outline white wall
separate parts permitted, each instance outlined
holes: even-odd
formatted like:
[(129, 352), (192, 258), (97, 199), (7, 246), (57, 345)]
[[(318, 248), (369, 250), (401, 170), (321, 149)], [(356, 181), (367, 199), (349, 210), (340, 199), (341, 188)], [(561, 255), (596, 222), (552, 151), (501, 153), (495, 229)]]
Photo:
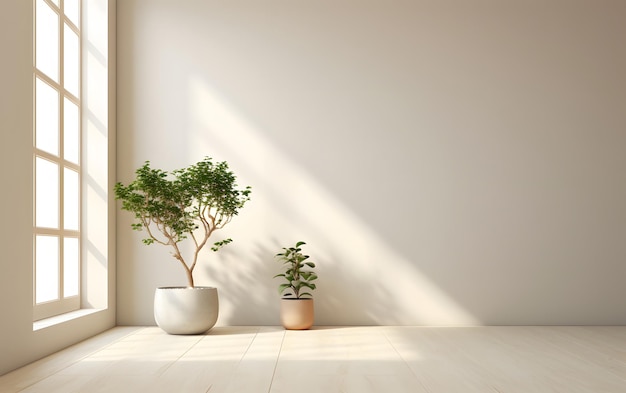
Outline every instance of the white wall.
[[(91, 233), (96, 226), (103, 235), (100, 242), (88, 242), (89, 266), (82, 271), (86, 275), (93, 274), (95, 269), (99, 271), (98, 277), (89, 281), (101, 285), (99, 295), (85, 294), (85, 303), (97, 300), (98, 304), (84, 304), (88, 307), (101, 310), (84, 317), (37, 330), (33, 327), (32, 206), (32, 154), (33, 117), (32, 35), (32, 1), (12, 1), (3, 3), (0, 15), (0, 85), (2, 89), (0, 107), (0, 127), (2, 138), (0, 145), (0, 181), (2, 191), (0, 195), (0, 215), (4, 223), (0, 227), (0, 363), (0, 375), (109, 328), (115, 325), (114, 257), (113, 238), (114, 216), (107, 217), (107, 193), (104, 189), (98, 196), (106, 202), (99, 205), (105, 219), (92, 226), (94, 200), (89, 196), (85, 224)], [(105, 145), (92, 150), (103, 152), (105, 156), (99, 163), (91, 159), (84, 161), (89, 192), (101, 185), (112, 180), (107, 172), (106, 152), (114, 152), (108, 145), (108, 139), (113, 143), (114, 112), (105, 112), (99, 128)], [(114, 29), (115, 0), (89, 0), (89, 9), (106, 12), (109, 3), (110, 22)], [(104, 96), (100, 92), (98, 98), (93, 93), (91, 80), (85, 90), (89, 107), (94, 108), (93, 101)], [(106, 62), (110, 60), (114, 63), (114, 45), (111, 53), (100, 53), (100, 60), (105, 61), (104, 68), (111, 67)], [(98, 119), (98, 114), (91, 113), (88, 117), (90, 124)], [(92, 143), (94, 126), (89, 124), (90, 134), (87, 139)], [(104, 178), (96, 178), (99, 169), (105, 170)], [(110, 276), (106, 274), (103, 264), (108, 264)], [(84, 291), (94, 292), (96, 288), (92, 286)], [(92, 45), (89, 50), (92, 54), (97, 45)], [(99, 107), (108, 107), (105, 101)], [(107, 26), (97, 26), (105, 31)], [(115, 78), (112, 72), (108, 77)]]
[[(413, 324), (444, 325), (503, 324), (626, 324), (626, 73), (626, 3), (622, 1), (522, 0), (310, 1), (125, 0), (118, 7), (118, 179), (127, 183), (145, 159), (165, 169), (175, 169), (209, 156), (229, 162), (242, 184), (253, 186), (253, 200), (221, 234), (236, 240), (219, 254), (205, 253), (197, 282), (220, 287), (222, 324), (278, 324), (277, 264), (272, 257), (282, 247), (304, 239), (321, 275), (316, 296), (317, 324)], [(129, 230), (130, 213), (118, 213), (118, 324), (152, 324), (152, 296), (155, 286), (185, 284), (182, 272), (164, 248), (142, 246), (139, 234)]]

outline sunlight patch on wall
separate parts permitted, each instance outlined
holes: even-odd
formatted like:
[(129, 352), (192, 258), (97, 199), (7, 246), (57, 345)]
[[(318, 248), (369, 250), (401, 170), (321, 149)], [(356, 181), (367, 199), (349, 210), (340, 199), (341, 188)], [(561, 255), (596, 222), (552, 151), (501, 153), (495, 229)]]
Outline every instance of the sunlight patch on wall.
[[(320, 282), (317, 293), (317, 322), (329, 324), (351, 323), (413, 325), (477, 325), (478, 321), (419, 271), (419, 261), (407, 259), (396, 252), (360, 217), (354, 214), (346, 202), (342, 201), (290, 158), (288, 153), (278, 149), (264, 133), (262, 129), (251, 122), (215, 89), (201, 77), (190, 77), (188, 86), (189, 102), (189, 134), (194, 143), (189, 147), (189, 154), (197, 159), (209, 154), (218, 160), (227, 160), (243, 185), (251, 184), (253, 188), (253, 200), (245, 209), (245, 218), (237, 218), (238, 239), (245, 236), (259, 243), (267, 242), (270, 247), (283, 246), (277, 239), (306, 240), (319, 266)], [(222, 319), (228, 320), (230, 311), (228, 300), (221, 297)], [(320, 161), (325, 158), (320, 151)]]

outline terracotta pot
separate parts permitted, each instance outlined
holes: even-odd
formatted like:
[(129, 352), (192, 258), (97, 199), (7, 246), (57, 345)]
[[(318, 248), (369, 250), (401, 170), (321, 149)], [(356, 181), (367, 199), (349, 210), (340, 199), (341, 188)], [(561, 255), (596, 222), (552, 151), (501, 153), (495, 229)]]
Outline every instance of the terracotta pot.
[(207, 331), (213, 327), (217, 321), (219, 308), (217, 289), (213, 287), (196, 287), (192, 288), (182, 287), (162, 287), (156, 289), (154, 301), (154, 315), (157, 325), (166, 332), (170, 334), (180, 334), (184, 335), (193, 334), (201, 334)]
[(284, 328), (290, 330), (303, 330), (308, 329), (313, 325), (314, 319), (314, 303), (313, 299), (297, 299), (281, 298), (281, 309), (280, 311), (281, 323)]

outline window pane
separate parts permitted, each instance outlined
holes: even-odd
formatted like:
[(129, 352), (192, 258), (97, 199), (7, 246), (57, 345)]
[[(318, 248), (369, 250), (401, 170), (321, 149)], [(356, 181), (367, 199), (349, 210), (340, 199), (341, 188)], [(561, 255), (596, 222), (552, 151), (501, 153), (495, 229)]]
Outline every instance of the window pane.
[(36, 11), (36, 67), (55, 81), (59, 82), (59, 19), (58, 14), (51, 9), (43, 0), (37, 0)]
[(79, 0), (64, 0), (64, 11), (65, 15), (69, 18), (72, 23), (78, 27), (79, 27), (79, 17), (80, 13), (79, 6)]
[(68, 230), (79, 230), (79, 176), (77, 172), (68, 168), (64, 168), (64, 228)]
[(79, 98), (79, 39), (77, 34), (65, 23), (64, 38), (64, 87), (72, 94)]
[(36, 251), (35, 255), (36, 261), (35, 267), (36, 273), (36, 302), (39, 303), (59, 299), (59, 241), (57, 237), (51, 236), (36, 236)]
[(79, 242), (77, 238), (64, 238), (64, 262), (63, 266), (64, 270), (64, 297), (78, 296), (79, 284)]
[(64, 102), (64, 158), (69, 161), (78, 164), (80, 155), (79, 125), (80, 121), (78, 107), (73, 102), (66, 98), (65, 97)]
[(36, 81), (36, 117), (35, 121), (36, 133), (36, 147), (47, 152), (55, 155), (59, 154), (59, 93), (49, 85), (38, 78)]
[(35, 192), (36, 198), (36, 226), (40, 227), (59, 228), (59, 174), (58, 165), (38, 157), (36, 159), (36, 187)]

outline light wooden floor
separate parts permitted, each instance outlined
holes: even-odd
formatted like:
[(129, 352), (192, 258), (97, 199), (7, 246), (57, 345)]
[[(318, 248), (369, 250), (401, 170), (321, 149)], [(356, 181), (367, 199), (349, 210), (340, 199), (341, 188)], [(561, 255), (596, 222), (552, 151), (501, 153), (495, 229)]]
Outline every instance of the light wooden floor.
[(103, 392), (123, 393), (128, 392), (207, 393), (226, 392), (282, 393), (377, 392), (394, 393), (403, 392), (462, 393), (483, 392), (518, 393), (551, 392), (626, 393), (626, 327), (485, 327), (463, 328), (397, 327), (318, 327), (308, 331), (286, 331), (278, 327), (219, 327), (202, 336), (170, 336), (153, 327), (118, 327), (44, 359), (0, 377), (0, 392), (90, 393)]

